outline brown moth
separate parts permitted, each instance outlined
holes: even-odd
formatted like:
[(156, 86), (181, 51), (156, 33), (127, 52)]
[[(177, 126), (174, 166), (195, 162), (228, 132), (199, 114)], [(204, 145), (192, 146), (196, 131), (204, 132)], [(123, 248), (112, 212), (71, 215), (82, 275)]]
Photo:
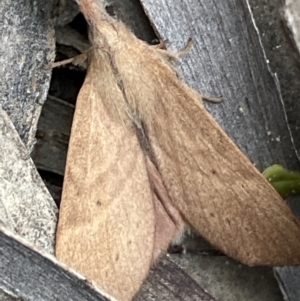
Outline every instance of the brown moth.
[(111, 295), (122, 301), (131, 300), (139, 289), (151, 266), (160, 254), (165, 252), (174, 235), (181, 231), (184, 223), (198, 232), (213, 245), (228, 255), (248, 265), (296, 265), (300, 263), (300, 224), (285, 203), (271, 186), (235, 145), (203, 107), (200, 95), (179, 80), (173, 68), (169, 65), (167, 53), (156, 49), (139, 40), (121, 23), (107, 15), (103, 6), (95, 0), (80, 0), (79, 4), (82, 12), (90, 24), (92, 49), (89, 54), (89, 66), (85, 82), (78, 97), (69, 148), (57, 234), (56, 249), (57, 257), (96, 282)]

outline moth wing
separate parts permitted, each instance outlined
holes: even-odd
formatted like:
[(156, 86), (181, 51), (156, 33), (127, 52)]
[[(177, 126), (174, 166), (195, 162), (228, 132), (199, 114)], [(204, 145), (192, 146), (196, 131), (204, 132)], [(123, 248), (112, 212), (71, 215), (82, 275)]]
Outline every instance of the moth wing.
[[(289, 265), (300, 264), (300, 233), (299, 222), (285, 203), (273, 188), (229, 138), (199, 101), (201, 97), (187, 86), (181, 83), (172, 72), (168, 72), (168, 76), (160, 76), (154, 85), (156, 89), (153, 96), (155, 113), (155, 122), (145, 115), (148, 134), (162, 178), (173, 202), (182, 214), (184, 220), (210, 242), (225, 253), (232, 257), (250, 265)], [(172, 93), (164, 93), (166, 89)]]
[[(197, 231), (213, 245), (228, 255), (250, 265), (291, 265), (300, 264), (300, 229), (298, 221), (289, 208), (273, 188), (225, 133), (203, 106), (200, 95), (179, 80), (176, 74), (163, 56), (132, 37), (131, 47), (127, 46), (116, 56), (120, 73), (123, 75), (125, 90), (130, 92), (131, 103), (136, 104), (138, 99), (142, 102), (136, 106), (142, 116), (157, 168), (162, 177), (165, 186), (173, 203), (181, 213), (184, 221)], [(135, 57), (135, 60), (126, 62), (125, 49), (132, 53), (126, 57)], [(137, 72), (127, 73), (135, 67)], [(140, 78), (134, 78), (137, 73)]]
[[(153, 255), (155, 224), (155, 220), (152, 195), (145, 164), (145, 159), (133, 129), (115, 122), (109, 117), (100, 97), (119, 97), (122, 104), (122, 98), (109, 82), (109, 73), (102, 74), (108, 77), (104, 80), (94, 75), (88, 75), (78, 97), (69, 147), (56, 241), (56, 256), (91, 280), (95, 281), (106, 291), (120, 300), (131, 300), (132, 296), (138, 291), (149, 270)], [(103, 87), (96, 86), (96, 80), (103, 83)]]

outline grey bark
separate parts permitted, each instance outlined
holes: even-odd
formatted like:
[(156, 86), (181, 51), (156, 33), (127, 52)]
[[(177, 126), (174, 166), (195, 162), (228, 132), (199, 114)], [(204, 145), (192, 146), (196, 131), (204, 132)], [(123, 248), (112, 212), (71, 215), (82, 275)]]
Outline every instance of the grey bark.
[(72, 22), (79, 12), (79, 10), (78, 6), (74, 0), (56, 0), (57, 8), (56, 6), (57, 15), (56, 13), (55, 24), (56, 26), (60, 27)]
[(38, 173), (26, 148), (23, 144), (6, 112), (0, 108), (0, 137), (1, 145), (0, 168), (0, 222), (12, 231), (24, 237), (29, 241), (53, 254), (57, 209), (53, 200)]
[[(300, 45), (300, 0), (286, 0), (285, 5), (282, 11), (282, 16), (285, 27), (286, 25), (288, 36), (292, 44), (294, 52), (294, 59), (298, 62), (297, 69), (298, 72), (293, 72), (292, 87), (287, 85), (290, 89), (290, 92), (294, 94), (291, 105), (291, 111), (294, 107), (293, 113), (294, 111), (295, 125), (295, 136), (297, 135), (296, 139), (300, 141), (300, 137), (298, 129), (300, 125), (299, 120), (299, 114), (300, 110), (299, 99), (300, 90), (299, 79)], [(296, 267), (285, 267), (281, 268), (275, 268), (275, 274), (277, 278), (286, 301), (295, 301), (300, 299), (300, 291), (299, 287), (300, 275), (300, 268)], [(297, 149), (299, 154), (300, 146)], [(295, 70), (295, 66), (294, 68), (291, 70)]]
[(0, 288), (24, 300), (40, 301), (65, 300), (67, 301), (72, 300), (84, 300), (113, 301), (114, 299), (106, 294), (98, 288), (89, 283), (85, 278), (71, 270), (59, 262), (52, 256), (35, 248), (24, 240), (22, 240), (8, 231), (0, 225)]
[[(42, 105), (46, 98), (50, 81), (51, 71), (45, 69), (45, 65), (54, 60), (55, 51), (54, 34), (51, 17), (53, 5), (53, 1), (40, 2), (36, 1), (17, 1), (3, 0), (0, 4), (0, 79), (0, 104), (9, 115), (14, 124), (14, 127), (4, 111), (0, 109), (1, 154), (0, 161), (1, 168), (0, 207), (0, 221), (8, 228), (53, 253), (54, 233), (56, 222), (56, 209), (54, 203), (39, 176), (29, 155), (29, 151), (35, 142), (35, 135), (38, 119), (41, 111)], [(11, 296), (0, 290), (0, 300), (12, 300)], [(24, 147), (20, 137), (26, 145)]]
[(54, 1), (33, 1), (23, 0), (19, 1), (3, 0), (0, 5), (0, 33), (1, 37), (0, 50), (0, 103), (11, 119), (25, 145), (31, 149), (35, 141), (35, 133), (38, 120), (43, 104), (46, 99), (49, 86), (49, 82), (51, 74), (51, 70), (47, 70), (45, 66), (54, 60), (55, 52), (54, 29), (52, 23), (52, 11)]
[(298, 52), (297, 55), (292, 43), (293, 37), (289, 31), (284, 13), (288, 9), (283, 7), (284, 0), (275, 0), (271, 1), (265, 0), (249, 0), (256, 25), (260, 33), (260, 37), (271, 69), (277, 76), (280, 83), (280, 88), (284, 105), (285, 105), (288, 123), (291, 130), (296, 150), (299, 158), (300, 148), (300, 137), (299, 133), (300, 121), (299, 117), (300, 105), (299, 99), (300, 89), (299, 81), (300, 77), (300, 57)]
[(299, 60), (300, 50), (300, 1), (298, 0), (286, 0), (285, 5), (282, 11), (282, 14), (283, 20), (288, 31), (289, 36), (298, 54), (298, 58)]
[[(0, 107), (0, 137), (1, 145), (0, 168), (0, 223), (13, 232), (22, 236), (36, 245), (46, 250), (51, 254), (54, 250), (54, 240), (55, 234), (57, 209), (54, 202), (39, 175), (31, 159), (27, 148), (25, 147), (7, 114)], [(0, 300), (10, 300), (10, 296), (6, 295), (0, 290)], [(5, 275), (0, 275), (1, 280)], [(10, 270), (10, 276), (14, 272)], [(22, 261), (18, 263), (22, 265)]]
[(140, 4), (140, 0), (100, 0), (105, 4), (107, 12), (112, 16), (116, 17), (128, 26), (134, 33), (137, 37), (150, 43), (157, 38), (156, 37), (155, 34)]
[[(22, 240), (8, 231), (0, 225), (0, 287), (11, 294), (24, 300), (40, 301), (65, 300), (94, 300), (105, 301), (116, 300), (92, 284), (82, 276), (76, 273), (59, 262), (52, 256), (35, 248), (24, 240)], [(181, 301), (217, 301), (211, 296), (200, 288), (197, 283), (171, 262), (165, 258), (159, 262), (151, 272), (144, 286), (134, 301), (152, 300)]]
[(74, 112), (75, 106), (64, 101), (49, 95), (43, 107), (43, 110), (38, 124), (37, 137), (37, 142), (31, 155), (35, 163), (37, 168), (48, 171), (54, 172), (60, 175), (64, 175), (68, 145)]
[(134, 301), (152, 300), (173, 301), (218, 301), (213, 297), (207, 292), (202, 289), (196, 281), (188, 276), (182, 269), (178, 268), (175, 264), (164, 257), (152, 268), (146, 281), (139, 292)]
[(196, 1), (188, 0), (180, 1), (176, 5), (170, 0), (141, 0), (144, 7), (157, 33), (161, 39), (169, 41), (168, 48), (174, 52), (184, 48), (189, 38), (193, 39), (194, 43), (191, 51), (180, 60), (177, 64), (184, 81), (197, 90), (207, 95), (222, 96), (224, 101), (218, 105), (206, 103), (207, 108), (218, 122), (240, 148), (260, 170), (274, 163), (280, 163), (290, 167), (298, 167), (299, 163), (294, 148), (286, 121), (277, 79), (271, 72), (264, 56), (259, 37), (254, 27), (247, 1), (243, 0), (225, 1)]

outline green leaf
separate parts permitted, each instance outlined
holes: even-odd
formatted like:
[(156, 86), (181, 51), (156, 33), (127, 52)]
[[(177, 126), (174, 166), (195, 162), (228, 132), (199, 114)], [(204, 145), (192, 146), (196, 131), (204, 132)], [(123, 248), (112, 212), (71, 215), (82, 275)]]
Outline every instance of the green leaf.
[(271, 166), (264, 170), (263, 174), (265, 177), (276, 190), (283, 198), (294, 195), (300, 195), (300, 173), (292, 171), (287, 170), (282, 166), (277, 164)]

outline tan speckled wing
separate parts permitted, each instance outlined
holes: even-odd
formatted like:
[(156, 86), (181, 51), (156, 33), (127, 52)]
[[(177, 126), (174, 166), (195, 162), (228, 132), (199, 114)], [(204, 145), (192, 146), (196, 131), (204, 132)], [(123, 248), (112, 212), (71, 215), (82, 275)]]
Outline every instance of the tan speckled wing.
[[(177, 78), (160, 78), (159, 82), (155, 83), (157, 96), (155, 104), (156, 118), (154, 123), (145, 116), (145, 122), (148, 126), (148, 132), (158, 165), (158, 169), (162, 177), (173, 203), (181, 213), (184, 220), (212, 244), (228, 255), (244, 263), (251, 265), (298, 265), (300, 261), (300, 235), (299, 222), (286, 204), (273, 188), (229, 138), (194, 96), (194, 92), (186, 86), (179, 84)], [(169, 86), (176, 98), (167, 93), (163, 94), (165, 84)]]
[[(56, 242), (56, 256), (71, 267), (85, 275), (89, 280), (93, 280), (105, 290), (119, 300), (129, 300), (136, 293), (149, 270), (152, 259), (155, 227), (153, 201), (146, 169), (144, 155), (140, 148), (133, 128), (113, 121), (107, 113), (102, 101), (102, 97), (122, 97), (118, 90), (113, 91), (109, 83), (111, 74), (107, 72), (102, 79), (94, 75), (93, 59), (87, 77), (78, 97), (69, 148)], [(98, 81), (104, 84), (97, 86), (98, 90), (94, 90)]]

